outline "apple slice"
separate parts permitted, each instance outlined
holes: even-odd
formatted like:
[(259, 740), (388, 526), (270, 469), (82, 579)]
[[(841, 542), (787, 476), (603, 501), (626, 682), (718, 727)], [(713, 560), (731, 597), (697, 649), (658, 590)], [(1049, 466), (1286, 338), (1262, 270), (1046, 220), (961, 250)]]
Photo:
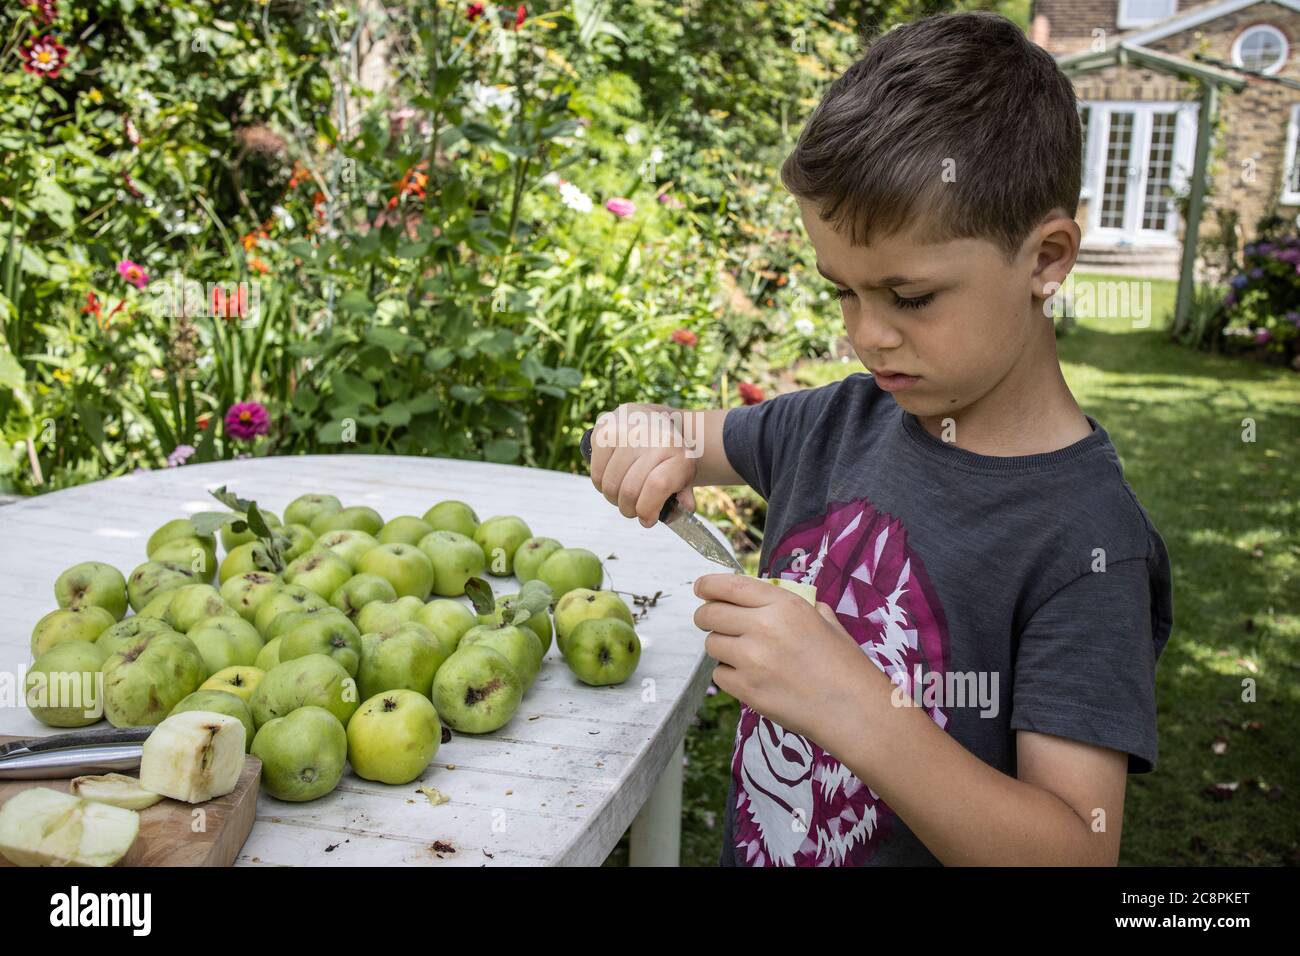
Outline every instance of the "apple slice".
[(116, 773), (110, 773), (105, 775), (93, 776), (80, 776), (73, 779), (69, 786), (69, 791), (72, 795), (94, 802), (136, 811), (145, 809), (164, 799), (160, 794), (144, 789), (136, 778)]
[(143, 788), (194, 805), (227, 794), (235, 789), (243, 767), (245, 750), (245, 726), (238, 718), (216, 712), (199, 710), (176, 713), (159, 724), (144, 743), (140, 767), (140, 783)]
[(815, 586), (780, 578), (768, 578), (769, 583), (797, 594), (814, 607), (817, 603), (817, 591)]
[(139, 834), (139, 815), (134, 811), (85, 800), (47, 788), (35, 788), (22, 791), (8, 800), (0, 810), (0, 854), (17, 866), (113, 866), (128, 852)]

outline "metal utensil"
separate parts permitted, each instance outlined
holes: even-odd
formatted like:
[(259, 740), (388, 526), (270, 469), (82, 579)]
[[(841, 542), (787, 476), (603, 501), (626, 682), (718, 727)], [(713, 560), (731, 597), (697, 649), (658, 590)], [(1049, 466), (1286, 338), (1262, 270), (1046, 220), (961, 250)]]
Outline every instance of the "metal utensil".
[(139, 767), (144, 741), (153, 730), (153, 726), (130, 728), (108, 728), (17, 740), (0, 745), (0, 780), (33, 779), (57, 779), (81, 775), (133, 770)]
[[(717, 540), (702, 520), (679, 504), (675, 495), (671, 495), (665, 502), (659, 513), (658, 520), (666, 525), (697, 552), (709, 560), (743, 574), (745, 570)], [(580, 450), (585, 460), (590, 464), (592, 452), (591, 438), (594, 428), (588, 428), (580, 440)]]

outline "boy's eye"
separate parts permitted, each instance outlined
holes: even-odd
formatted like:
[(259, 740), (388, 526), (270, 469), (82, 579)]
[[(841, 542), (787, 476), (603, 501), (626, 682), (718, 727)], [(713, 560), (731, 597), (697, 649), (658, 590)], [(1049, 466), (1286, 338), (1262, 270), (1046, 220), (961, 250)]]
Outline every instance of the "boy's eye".
[(925, 295), (913, 298), (905, 298), (901, 297), (896, 294), (894, 296), (896, 306), (907, 309), (919, 309), (924, 307), (929, 304), (934, 299), (934, 294), (930, 293)]

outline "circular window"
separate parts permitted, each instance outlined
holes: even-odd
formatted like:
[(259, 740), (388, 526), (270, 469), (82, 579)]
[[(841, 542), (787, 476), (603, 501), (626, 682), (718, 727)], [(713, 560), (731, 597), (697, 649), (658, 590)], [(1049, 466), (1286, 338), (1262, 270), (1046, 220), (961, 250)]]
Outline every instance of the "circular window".
[(1249, 27), (1238, 36), (1232, 47), (1232, 60), (1237, 66), (1271, 75), (1279, 71), (1286, 62), (1289, 52), (1289, 47), (1285, 35), (1278, 29), (1270, 25), (1261, 24)]

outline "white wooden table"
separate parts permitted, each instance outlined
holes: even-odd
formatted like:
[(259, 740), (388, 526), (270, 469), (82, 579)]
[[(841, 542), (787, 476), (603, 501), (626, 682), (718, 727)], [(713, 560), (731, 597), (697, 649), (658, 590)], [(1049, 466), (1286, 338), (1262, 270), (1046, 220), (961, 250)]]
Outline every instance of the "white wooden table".
[[(370, 505), (384, 516), (419, 515), (440, 499), (464, 499), (484, 518), (498, 514), (519, 514), (536, 534), (557, 538), (567, 546), (589, 548), (605, 560), (607, 586), (628, 594), (665, 594), (636, 626), (644, 647), (637, 673), (619, 687), (592, 688), (577, 681), (553, 647), (515, 717), (497, 733), (481, 737), (455, 734), (420, 780), (401, 787), (363, 781), (347, 771), (337, 791), (315, 802), (295, 804), (260, 795), (256, 823), (238, 861), (244, 865), (600, 865), (630, 824), (633, 864), (676, 865), (679, 854), (682, 740), (709, 683), (712, 667), (691, 617), (699, 602), (691, 591), (695, 577), (718, 569), (661, 525), (649, 530), (621, 516), (582, 476), (487, 463), (397, 456), (334, 455), (263, 458), (185, 466), (102, 481), (0, 507), (0, 671), (17, 679), (29, 663), (31, 629), (43, 614), (56, 607), (52, 583), (64, 568), (88, 559), (112, 563), (126, 575), (144, 560), (147, 535), (170, 518), (223, 507), (206, 492), (221, 485), (281, 515), (290, 500), (305, 492), (335, 493), (346, 505)], [(0, 733), (25, 736), (53, 733), (27, 713), (18, 691), (17, 706), (0, 706)], [(415, 790), (420, 785), (434, 786), (451, 800), (436, 807)], [(497, 594), (519, 590), (513, 578), (489, 578)], [(435, 840), (455, 848), (436, 854)]]

